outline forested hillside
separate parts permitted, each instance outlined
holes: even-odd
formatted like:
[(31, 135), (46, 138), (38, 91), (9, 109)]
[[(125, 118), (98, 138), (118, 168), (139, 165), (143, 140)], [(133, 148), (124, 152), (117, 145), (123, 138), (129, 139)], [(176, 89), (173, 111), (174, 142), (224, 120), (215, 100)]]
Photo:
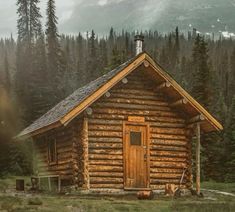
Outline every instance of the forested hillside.
[[(123, 31), (117, 32), (111, 27), (110, 33), (103, 37), (98, 37), (94, 31), (76, 35), (59, 35), (57, 28), (57, 20), (54, 0), (49, 0), (47, 12), (47, 22), (44, 33), (41, 23), (41, 17), (38, 5), (38, 0), (33, 0), (27, 5), (25, 0), (18, 0), (18, 39), (9, 38), (0, 40), (0, 174), (4, 175), (8, 173), (17, 174), (28, 174), (32, 172), (32, 160), (31, 142), (14, 141), (13, 137), (22, 129), (76, 89), (93, 80), (124, 62), (135, 55), (134, 32)], [(223, 132), (204, 135), (202, 143), (203, 149), (202, 154), (203, 158), (202, 165), (204, 179), (212, 179), (220, 181), (235, 181), (235, 175), (235, 44), (234, 40), (205, 40), (203, 37), (190, 32), (186, 35), (181, 33), (177, 27), (172, 33), (162, 34), (156, 30), (143, 31), (145, 38), (144, 49), (169, 73), (219, 120), (225, 128)]]

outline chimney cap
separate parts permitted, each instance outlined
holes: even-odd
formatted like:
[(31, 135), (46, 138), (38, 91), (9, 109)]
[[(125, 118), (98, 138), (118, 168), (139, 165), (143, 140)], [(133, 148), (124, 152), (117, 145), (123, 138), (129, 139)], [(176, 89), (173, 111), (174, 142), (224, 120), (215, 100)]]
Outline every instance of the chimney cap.
[(138, 35), (135, 35), (134, 39), (135, 37), (135, 41), (138, 41), (139, 40), (143, 42), (144, 40), (144, 36), (140, 34), (136, 34)]

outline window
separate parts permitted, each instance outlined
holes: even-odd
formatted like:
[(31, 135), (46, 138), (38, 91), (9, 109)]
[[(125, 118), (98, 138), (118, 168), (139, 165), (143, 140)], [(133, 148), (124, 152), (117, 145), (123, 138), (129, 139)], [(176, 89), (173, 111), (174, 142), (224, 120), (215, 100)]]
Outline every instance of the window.
[(56, 143), (56, 139), (49, 139), (48, 142), (48, 159), (49, 163), (56, 163), (57, 161), (57, 154)]
[(137, 132), (131, 131), (130, 134), (130, 145), (142, 146), (141, 145), (141, 132)]

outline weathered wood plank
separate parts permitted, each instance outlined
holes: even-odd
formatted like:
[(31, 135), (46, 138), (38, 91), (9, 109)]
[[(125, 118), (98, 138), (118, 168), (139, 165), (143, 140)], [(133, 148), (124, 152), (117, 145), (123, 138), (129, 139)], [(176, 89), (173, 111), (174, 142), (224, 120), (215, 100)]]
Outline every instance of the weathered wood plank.
[(154, 167), (159, 168), (157, 167), (164, 168), (182, 168), (182, 170), (187, 167), (187, 163), (183, 162), (171, 162), (173, 161), (169, 162), (155, 161), (151, 161), (150, 164), (151, 167)]
[(107, 166), (109, 165), (104, 166), (90, 165), (89, 168), (90, 172), (110, 172), (108, 171), (113, 172), (123, 172), (123, 167), (119, 166)]
[(101, 184), (99, 183), (104, 184), (118, 184), (123, 183), (123, 178), (119, 178), (103, 177), (90, 177), (90, 183), (93, 184)]
[(94, 149), (122, 149), (123, 147), (122, 143), (106, 143), (108, 142), (104, 143), (100, 143), (96, 142), (98, 143), (89, 143), (89, 148)]
[(94, 137), (117, 137), (122, 138), (122, 132), (108, 131), (96, 131), (92, 130), (94, 131), (90, 131), (89, 130), (88, 135), (90, 138), (91, 136)]
[(123, 159), (123, 155), (119, 155), (107, 154), (90, 154), (89, 157), (89, 159), (95, 159), (100, 160), (98, 159), (109, 160), (121, 160)]
[(121, 160), (93, 160), (95, 159), (89, 161), (90, 166), (91, 165), (98, 165), (102, 166), (100, 165), (116, 166), (121, 166), (123, 165), (123, 161)]

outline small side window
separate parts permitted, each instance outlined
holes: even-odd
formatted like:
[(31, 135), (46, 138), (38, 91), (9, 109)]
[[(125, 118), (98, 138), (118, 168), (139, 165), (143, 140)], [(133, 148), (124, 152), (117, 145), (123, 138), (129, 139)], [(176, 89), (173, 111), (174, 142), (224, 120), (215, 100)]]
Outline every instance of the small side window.
[(142, 138), (141, 134), (143, 134), (141, 132), (137, 132), (131, 131), (130, 134), (130, 145), (142, 146), (141, 145), (141, 136)]
[(57, 161), (57, 152), (56, 143), (56, 139), (49, 139), (48, 142), (48, 159), (49, 163), (56, 163)]

